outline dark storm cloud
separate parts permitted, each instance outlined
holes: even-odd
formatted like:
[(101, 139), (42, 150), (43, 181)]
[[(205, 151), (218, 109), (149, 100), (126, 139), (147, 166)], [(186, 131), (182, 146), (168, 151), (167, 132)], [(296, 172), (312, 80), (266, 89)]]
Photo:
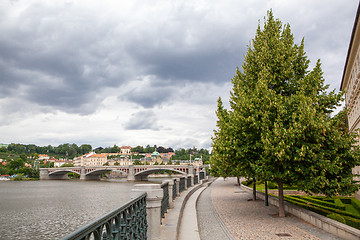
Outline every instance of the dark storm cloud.
[[(34, 0), (29, 3), (20, 1), (0, 8), (0, 85), (0, 98), (15, 97), (40, 106), (50, 107), (71, 113), (89, 114), (95, 111), (107, 95), (103, 92), (109, 88), (120, 88), (141, 76), (154, 76), (150, 84), (139, 83), (138, 87), (130, 91), (121, 91), (118, 95), (120, 99), (134, 102), (146, 108), (150, 108), (168, 102), (179, 87), (186, 83), (216, 83), (221, 85), (230, 81), (235, 72), (236, 66), (240, 67), (247, 45), (255, 33), (258, 19), (262, 19), (268, 9), (273, 8), (275, 16), (286, 22), (290, 22), (293, 32), (305, 36), (306, 50), (310, 49), (316, 59), (321, 57), (326, 66), (338, 65), (342, 60), (332, 59), (331, 55), (326, 55), (330, 47), (334, 52), (337, 47), (342, 52), (346, 52), (346, 47), (340, 47), (345, 37), (341, 30), (340, 36), (332, 36), (333, 27), (346, 28), (340, 22), (344, 15), (354, 15), (350, 8), (342, 9), (343, 2), (330, 5), (323, 1), (316, 2), (316, 7), (310, 8), (314, 1), (305, 1), (297, 4), (273, 1), (235, 4), (230, 1), (209, 4), (186, 2), (159, 5), (145, 4), (115, 7), (113, 12), (111, 8), (89, 2), (89, 7), (77, 2), (68, 1), (62, 2), (38, 1)], [(302, 21), (296, 21), (301, 15)], [(351, 26), (347, 28), (350, 35)], [(335, 73), (330, 73), (334, 79)]]
[(156, 116), (154, 112), (150, 110), (146, 110), (148, 111), (141, 111), (134, 114), (133, 113), (131, 117), (125, 125), (124, 128), (127, 130), (140, 130), (144, 129), (153, 130), (159, 130), (159, 128), (157, 124), (157, 120)]

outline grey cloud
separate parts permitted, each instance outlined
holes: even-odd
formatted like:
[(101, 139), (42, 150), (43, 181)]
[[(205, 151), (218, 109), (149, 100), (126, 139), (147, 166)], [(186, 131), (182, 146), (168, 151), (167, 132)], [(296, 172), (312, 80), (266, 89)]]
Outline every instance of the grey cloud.
[(146, 108), (151, 108), (157, 105), (160, 105), (165, 102), (169, 103), (171, 97), (176, 90), (176, 86), (172, 86), (162, 80), (150, 79), (151, 82), (147, 81), (143, 82), (139, 82), (136, 87), (135, 87), (123, 95), (119, 97), (120, 100), (124, 100), (136, 103)]
[[(299, 31), (305, 35), (306, 50), (310, 49), (315, 58), (322, 58), (320, 50), (314, 51), (321, 47), (323, 52), (332, 51), (342, 44), (343, 35), (325, 39), (334, 30), (332, 26), (344, 27), (333, 22), (340, 22), (344, 15), (355, 15), (355, 11), (344, 10), (324, 1), (316, 1), (316, 7), (309, 7), (315, 3), (311, 0), (292, 3), (269, 1), (258, 7), (259, 2), (236, 4), (226, 1), (203, 5), (199, 3), (191, 2), (151, 5), (134, 3), (130, 6), (120, 6), (128, 10), (118, 9), (92, 3), (84, 7), (79, 2), (45, 1), (20, 1), (8, 6), (0, 7), (0, 99), (10, 96), (41, 106), (54, 108), (70, 113), (88, 114), (96, 111), (104, 97), (103, 93), (106, 88), (120, 88), (139, 76), (146, 75), (155, 76), (147, 87), (141, 86), (121, 94), (120, 99), (137, 103), (145, 108), (149, 108), (169, 102), (176, 93), (176, 89), (188, 83), (215, 83), (221, 85), (230, 81), (235, 73), (236, 66), (240, 67), (248, 43), (254, 36), (258, 19), (262, 19), (268, 9), (273, 7), (275, 16), (285, 22), (289, 21), (295, 34)], [(343, 65), (344, 59), (328, 57), (322, 61), (329, 66)], [(334, 71), (324, 69), (325, 73), (329, 71), (333, 85), (338, 79)], [(336, 32), (351, 34), (351, 25), (345, 30)], [(301, 22), (293, 17), (303, 14)], [(331, 19), (324, 18), (322, 14), (331, 15)], [(351, 1), (335, 3), (340, 6)], [(346, 45), (340, 52), (346, 52)], [(353, 1), (354, 8), (357, 3)]]
[(156, 131), (160, 129), (157, 123), (157, 119), (154, 112), (150, 110), (146, 110), (148, 111), (143, 111), (136, 113), (131, 116), (129, 120), (123, 127), (127, 130), (141, 130), (143, 129), (156, 130)]

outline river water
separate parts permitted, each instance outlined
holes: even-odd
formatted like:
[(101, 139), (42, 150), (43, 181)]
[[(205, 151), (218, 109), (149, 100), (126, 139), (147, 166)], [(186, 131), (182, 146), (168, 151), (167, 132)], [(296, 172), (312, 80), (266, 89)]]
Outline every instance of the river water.
[(15, 239), (59, 239), (74, 231), (92, 220), (96, 219), (113, 210), (119, 207), (124, 203), (130, 200), (130, 192), (134, 185), (140, 183), (142, 184), (147, 182), (127, 182), (125, 179), (116, 181), (90, 181), (68, 180), (16, 181), (0, 181), (0, 240)]

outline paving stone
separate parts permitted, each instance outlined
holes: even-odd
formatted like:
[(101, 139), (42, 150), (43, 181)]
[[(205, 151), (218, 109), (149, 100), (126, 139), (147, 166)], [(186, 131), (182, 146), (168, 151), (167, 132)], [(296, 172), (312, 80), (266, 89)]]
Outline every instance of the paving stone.
[(197, 209), (200, 238), (204, 240), (209, 240), (244, 239), (249, 240), (256, 239), (308, 239), (312, 240), (321, 239), (336, 240), (340, 238), (326, 232), (291, 215), (284, 218), (277, 217), (278, 208), (273, 206), (265, 206), (263, 200), (249, 201), (251, 197), (249, 194), (241, 190), (236, 184), (236, 178), (229, 178), (224, 181), (221, 177), (213, 183), (201, 194), (197, 204)]

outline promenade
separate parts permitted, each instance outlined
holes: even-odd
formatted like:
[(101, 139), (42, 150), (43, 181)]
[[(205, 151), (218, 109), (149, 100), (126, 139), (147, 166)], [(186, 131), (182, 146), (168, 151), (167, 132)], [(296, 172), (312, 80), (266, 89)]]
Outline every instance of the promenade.
[[(198, 189), (202, 192), (196, 200), (188, 201), (187, 205), (196, 205), (197, 219), (190, 220), (184, 217), (182, 218), (187, 220), (181, 222), (182, 227), (179, 235), (185, 237), (179, 239), (194, 239), (192, 238), (186, 238), (184, 232), (187, 225), (190, 231), (194, 232), (194, 224), (197, 224), (198, 228), (199, 238), (203, 240), (222, 240), (247, 239), (245, 240), (258, 239), (321, 239), (334, 240), (339, 238), (326, 232), (291, 215), (284, 218), (277, 218), (278, 208), (273, 206), (264, 206), (263, 200), (249, 201), (251, 197), (248, 193), (242, 190), (237, 185), (236, 178), (230, 178), (226, 180), (219, 178), (212, 183), (207, 189)], [(183, 216), (193, 216), (194, 207), (188, 207), (184, 209)], [(191, 222), (191, 224), (185, 224), (187, 222)]]

